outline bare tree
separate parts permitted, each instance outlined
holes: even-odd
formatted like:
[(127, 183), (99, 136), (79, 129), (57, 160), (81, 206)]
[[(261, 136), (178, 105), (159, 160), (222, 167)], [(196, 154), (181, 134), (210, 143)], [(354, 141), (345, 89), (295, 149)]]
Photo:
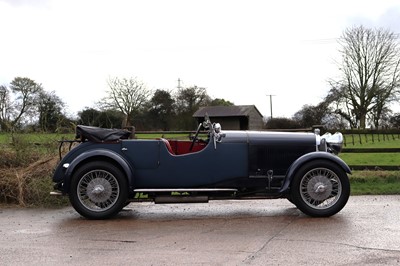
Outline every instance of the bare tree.
[(125, 117), (122, 127), (128, 127), (132, 126), (132, 120), (135, 114), (137, 114), (144, 105), (148, 99), (151, 94), (151, 91), (147, 89), (145, 85), (136, 78), (110, 78), (108, 81), (109, 90), (107, 93), (107, 95), (101, 102), (105, 108), (110, 109), (116, 109), (123, 113)]
[(388, 109), (388, 105), (391, 101), (395, 100), (399, 93), (400, 79), (400, 49), (397, 40), (397, 35), (388, 30), (380, 29), (368, 29), (362, 26), (358, 26), (345, 30), (340, 41), (341, 46), (342, 62), (340, 68), (342, 72), (342, 79), (338, 81), (330, 81), (332, 89), (331, 94), (337, 95), (336, 102), (339, 103), (336, 112), (346, 119), (351, 125), (365, 128), (368, 117), (373, 117), (373, 123), (378, 127), (379, 120)]
[(11, 122), (12, 129), (14, 128), (20, 123), (22, 118), (26, 115), (31, 113), (35, 111), (34, 108), (36, 105), (40, 94), (43, 90), (42, 86), (34, 81), (28, 78), (16, 77), (10, 84), (10, 88), (13, 93), (15, 97), (15, 101), (13, 103), (13, 110), (15, 111), (15, 115)]

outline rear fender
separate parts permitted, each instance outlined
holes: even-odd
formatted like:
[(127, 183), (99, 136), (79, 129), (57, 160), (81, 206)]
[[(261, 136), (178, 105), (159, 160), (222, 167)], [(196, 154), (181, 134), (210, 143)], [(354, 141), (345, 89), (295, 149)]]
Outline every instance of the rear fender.
[(280, 191), (282, 193), (286, 192), (290, 186), (292, 180), (294, 176), (300, 167), (306, 163), (307, 163), (313, 160), (320, 159), (326, 160), (335, 163), (341, 167), (346, 173), (351, 174), (351, 170), (347, 164), (340, 158), (337, 156), (327, 152), (313, 152), (304, 155), (300, 157), (294, 162), (292, 164), (289, 168), (286, 175), (285, 182), (282, 187)]
[(64, 178), (64, 191), (67, 192), (69, 191), (69, 187), (72, 176), (76, 169), (83, 164), (89, 161), (106, 161), (114, 163), (121, 168), (125, 175), (128, 181), (129, 187), (133, 187), (134, 185), (133, 170), (124, 158), (120, 155), (113, 151), (105, 149), (93, 149), (83, 153), (78, 156), (71, 162), (66, 170)]

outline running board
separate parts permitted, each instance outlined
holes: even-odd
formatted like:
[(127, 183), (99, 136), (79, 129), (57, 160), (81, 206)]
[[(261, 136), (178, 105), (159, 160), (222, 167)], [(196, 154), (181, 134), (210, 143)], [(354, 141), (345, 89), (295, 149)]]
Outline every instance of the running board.
[(164, 188), (160, 189), (135, 189), (134, 191), (135, 193), (139, 193), (154, 192), (154, 193), (161, 192), (236, 192), (239, 190), (232, 188)]
[(157, 204), (179, 203), (207, 203), (208, 201), (208, 197), (206, 196), (174, 196), (159, 196), (154, 198), (154, 202)]

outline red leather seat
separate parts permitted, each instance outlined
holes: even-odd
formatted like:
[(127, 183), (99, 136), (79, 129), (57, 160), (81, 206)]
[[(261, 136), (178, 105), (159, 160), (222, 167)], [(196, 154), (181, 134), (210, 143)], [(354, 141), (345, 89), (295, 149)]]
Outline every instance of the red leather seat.
[(170, 144), (168, 140), (163, 138), (160, 138), (161, 141), (164, 142), (167, 148), (167, 150), (171, 153), (169, 154), (175, 155), (175, 153), (174, 153)]

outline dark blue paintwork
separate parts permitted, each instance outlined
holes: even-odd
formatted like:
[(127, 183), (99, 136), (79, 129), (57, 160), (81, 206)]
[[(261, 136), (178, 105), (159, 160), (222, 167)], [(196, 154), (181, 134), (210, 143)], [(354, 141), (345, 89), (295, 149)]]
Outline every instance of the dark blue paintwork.
[[(144, 140), (128, 139), (129, 132), (121, 130), (105, 129), (81, 126), (77, 126), (77, 137), (80, 143), (62, 158), (54, 173), (55, 189), (64, 194), (68, 194), (72, 205), (80, 214), (91, 219), (106, 219), (116, 214), (130, 201), (151, 200), (158, 203), (206, 202), (210, 199), (237, 199), (276, 198), (283, 197), (287, 198), (306, 214), (318, 217), (330, 216), (341, 210), (346, 203), (350, 194), (350, 184), (346, 173), (350, 173), (349, 167), (333, 153), (339, 153), (342, 142), (342, 134), (320, 136), (310, 133), (295, 133), (248, 131), (228, 131), (220, 132), (220, 124), (213, 124), (207, 119), (198, 128), (193, 141), (168, 141), (164, 139)], [(208, 139), (201, 141), (194, 146), (201, 127), (208, 129)]]
[[(116, 143), (105, 143), (83, 142), (69, 152), (61, 161), (54, 174), (53, 181), (60, 184), (58, 188), (64, 193), (68, 193), (71, 176), (78, 167), (92, 160), (113, 162), (123, 170), (129, 183), (130, 190), (146, 188), (206, 188), (252, 186), (252, 181), (255, 187), (260, 183), (260, 179), (267, 179), (267, 171), (272, 171), (273, 175), (277, 177), (279, 188), (273, 192), (284, 193), (289, 186), (294, 173), (303, 163), (322, 158), (336, 163), (350, 174), (348, 166), (336, 156), (326, 152), (318, 152), (316, 146), (316, 136), (311, 133), (290, 133), (235, 131), (225, 131), (221, 142), (216, 144), (216, 149), (211, 141), (202, 151), (181, 155), (172, 155), (161, 140), (122, 140)], [(69, 168), (62, 167), (67, 163)]]

